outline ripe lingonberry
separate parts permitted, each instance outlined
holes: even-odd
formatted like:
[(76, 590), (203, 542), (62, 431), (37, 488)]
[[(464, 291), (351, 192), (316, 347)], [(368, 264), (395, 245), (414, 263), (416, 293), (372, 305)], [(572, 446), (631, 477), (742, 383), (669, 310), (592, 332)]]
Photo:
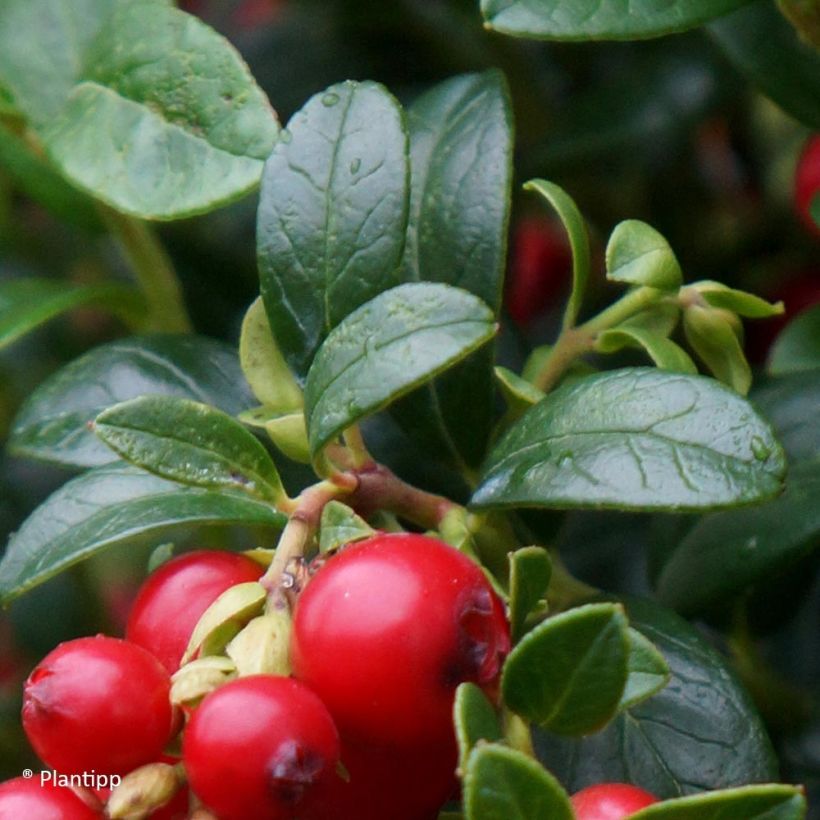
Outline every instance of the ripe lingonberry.
[(160, 566), (140, 588), (130, 613), (126, 629), (126, 639), (140, 645), (157, 657), (171, 674), (177, 670), (193, 630), (202, 614), (219, 595), (236, 584), (258, 580), (263, 571), (259, 564), (242, 555), (218, 551), (196, 551), (179, 556)]
[(813, 233), (820, 235), (820, 229), (810, 212), (812, 204), (820, 193), (820, 133), (809, 139), (798, 161), (795, 178), (795, 203), (799, 216)]
[(641, 809), (661, 801), (652, 794), (632, 785), (617, 783), (605, 783), (591, 786), (584, 789), (572, 796), (571, 801), (577, 820), (623, 820)]
[(170, 678), (160, 662), (140, 646), (114, 638), (98, 636), (78, 639), (61, 644), (41, 661), (32, 672), (24, 686), (22, 718), (25, 731), (35, 751), (47, 765), (64, 774), (90, 772), (123, 774), (158, 757), (169, 738), (172, 728), (172, 711), (169, 700)]
[(69, 788), (48, 783), (41, 784), (39, 777), (31, 778), (18, 777), (0, 784), (0, 820), (99, 820), (104, 815), (91, 809)]
[(436, 539), (416, 534), (382, 534), (350, 546), (329, 560), (308, 584), (296, 603), (291, 649), (294, 675), (309, 685), (327, 705), (342, 735), (356, 742), (386, 745), (414, 745), (442, 741), (452, 734), (452, 707), (456, 686), (470, 680), (490, 691), (496, 686), (502, 662), (510, 647), (510, 635), (502, 604), (479, 567), (465, 555)]
[(191, 787), (200, 800), (223, 820), (309, 820), (328, 817), (317, 808), (338, 775), (336, 769), (339, 759), (339, 737), (331, 716), (319, 698), (302, 683), (286, 677), (258, 675), (231, 681), (208, 695), (194, 712), (183, 736), (183, 760)]

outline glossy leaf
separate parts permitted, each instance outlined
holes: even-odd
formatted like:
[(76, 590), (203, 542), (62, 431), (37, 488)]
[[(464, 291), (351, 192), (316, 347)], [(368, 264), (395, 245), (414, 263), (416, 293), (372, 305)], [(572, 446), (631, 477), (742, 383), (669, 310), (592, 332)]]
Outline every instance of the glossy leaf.
[(800, 787), (781, 784), (766, 784), (685, 797), (652, 805), (632, 815), (632, 820), (803, 820), (806, 815), (806, 799)]
[(477, 684), (468, 682), (460, 684), (456, 690), (454, 705), (454, 721), (459, 750), (459, 768), (465, 770), (471, 752), (479, 741), (502, 741), (502, 732), (498, 715), (495, 708)]
[(476, 296), (444, 284), (410, 283), (383, 293), (351, 314), (331, 332), (318, 354), (308, 376), (305, 394), (307, 423), (311, 449), (314, 454), (351, 424), (383, 408), (392, 401), (440, 373), (492, 338), (496, 329), (492, 312)]
[(660, 36), (693, 28), (745, 5), (750, 0), (681, 0), (672, 4), (660, 3), (654, 0), (578, 0), (570, 4), (559, 0), (482, 0), (481, 6), (487, 25), (496, 31), (521, 37), (567, 40), (636, 39)]
[(607, 278), (612, 281), (651, 287), (663, 290), (676, 290), (681, 286), (683, 277), (679, 262), (665, 237), (647, 223), (637, 220), (627, 220), (616, 226), (610, 237), (606, 251)]
[(516, 641), (523, 635), (526, 617), (531, 613), (545, 596), (552, 572), (552, 566), (548, 551), (532, 545), (518, 550), (509, 554), (510, 568), (510, 599), (509, 616), (513, 640)]
[(796, 316), (779, 335), (771, 349), (767, 367), (771, 374), (778, 375), (820, 367), (820, 305), (805, 310)]
[(505, 704), (524, 718), (560, 734), (571, 735), (585, 734), (600, 729), (615, 715), (627, 681), (629, 644), (626, 619), (620, 606), (613, 604), (594, 604), (576, 608), (550, 618), (523, 637), (509, 655), (504, 667), (501, 686)]
[(261, 291), (274, 335), (286, 359), (300, 380), (305, 378), (318, 349), (328, 332), (356, 308), (401, 281), (399, 273), (407, 226), (409, 199), (408, 140), (400, 107), (393, 97), (379, 84), (345, 82), (315, 96), (288, 122), (286, 135), (278, 142), (265, 165), (257, 222), (257, 246)]
[(117, 284), (73, 285), (57, 280), (33, 278), (20, 278), (0, 282), (0, 349), (9, 345), (28, 332), (61, 314), (78, 307), (91, 306), (105, 309), (133, 321), (144, 313), (145, 307), (141, 294), (133, 287)]
[(728, 57), (741, 73), (787, 112), (813, 129), (820, 130), (820, 53), (801, 40), (794, 29), (778, 10), (775, 4), (766, 0), (756, 0), (738, 11), (712, 23), (709, 30)]
[(320, 552), (324, 554), (336, 550), (345, 545), (374, 535), (376, 531), (371, 527), (347, 505), (337, 501), (330, 501), (324, 508), (322, 512), (319, 536), (319, 544)]
[(0, 602), (6, 603), (71, 566), (104, 549), (118, 545), (165, 542), (181, 531), (205, 525), (282, 528), (287, 518), (267, 504), (233, 491), (215, 491), (183, 487), (130, 466), (118, 463), (90, 471), (66, 483), (37, 508), (9, 541), (6, 553), (0, 564)]
[(810, 552), (820, 544), (820, 459), (799, 464), (790, 469), (785, 492), (777, 499), (765, 505), (741, 510), (728, 511), (704, 518), (695, 525), (666, 563), (657, 583), (657, 593), (661, 601), (685, 614), (700, 613), (737, 595), (756, 583), (770, 577)]
[(669, 339), (637, 326), (623, 325), (616, 328), (604, 331), (598, 335), (595, 345), (597, 351), (603, 353), (613, 353), (627, 347), (637, 347), (645, 351), (657, 367), (663, 370), (697, 375), (697, 368), (689, 355), (678, 345)]
[(650, 602), (634, 599), (625, 602), (631, 625), (643, 633), (663, 655), (672, 673), (671, 682), (653, 697), (626, 710), (601, 732), (575, 741), (535, 729), (534, 738), (538, 757), (561, 781), (571, 793), (598, 782), (631, 782), (663, 798), (778, 779), (778, 769), (764, 727), (746, 691), (740, 686), (721, 655), (708, 644), (694, 627), (668, 610)]
[(172, 396), (145, 396), (114, 405), (98, 415), (94, 423), (94, 431), (99, 438), (126, 460), (159, 476), (185, 484), (214, 489), (232, 489), (275, 503), (287, 498), (273, 460), (257, 438), (229, 415), (206, 404)]
[(486, 744), (475, 750), (470, 757), (464, 777), (463, 792), (463, 802), (466, 820), (561, 820), (571, 820), (574, 816), (568, 797), (556, 779), (529, 756), (498, 744)]
[(769, 426), (746, 400), (709, 378), (632, 368), (591, 376), (557, 390), (525, 414), (501, 439), (489, 457), (471, 504), (478, 506), (608, 507), (634, 509), (706, 509), (765, 500), (779, 492), (785, 470), (785, 457)]
[(275, 114), (238, 53), (224, 38), (195, 17), (161, 3), (124, 3), (110, 16), (85, 54), (86, 68), (58, 115), (43, 128), (43, 140), (50, 157), (74, 184), (118, 210), (148, 219), (175, 219), (207, 211), (243, 196), (258, 184), (265, 160), (279, 132)]
[(155, 335), (118, 340), (98, 347), (72, 362), (40, 384), (24, 404), (15, 419), (10, 439), (10, 447), (15, 454), (73, 466), (86, 467), (104, 464), (116, 459), (114, 453), (94, 436), (87, 426), (100, 412), (113, 405), (145, 394), (178, 396), (213, 405), (234, 416), (252, 404), (235, 352), (228, 345), (203, 337), (184, 335)]
[(654, 695), (667, 685), (670, 679), (670, 670), (663, 656), (653, 644), (636, 629), (630, 628), (628, 632), (629, 641), (628, 676), (625, 688), (619, 706), (620, 710), (629, 708)]

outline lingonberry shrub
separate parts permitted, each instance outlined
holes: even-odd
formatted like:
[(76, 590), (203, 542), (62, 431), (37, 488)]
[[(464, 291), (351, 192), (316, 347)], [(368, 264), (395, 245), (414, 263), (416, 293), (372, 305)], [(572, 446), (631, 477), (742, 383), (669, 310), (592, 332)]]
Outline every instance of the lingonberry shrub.
[(41, 785), (39, 776), (32, 778), (19, 777), (0, 784), (0, 820), (68, 820), (100, 820), (102, 813), (91, 808), (68, 787), (57, 786), (47, 782)]
[(657, 798), (644, 790), (628, 784), (614, 783), (606, 783), (590, 786), (576, 793), (570, 800), (577, 820), (624, 820), (641, 809), (659, 802)]

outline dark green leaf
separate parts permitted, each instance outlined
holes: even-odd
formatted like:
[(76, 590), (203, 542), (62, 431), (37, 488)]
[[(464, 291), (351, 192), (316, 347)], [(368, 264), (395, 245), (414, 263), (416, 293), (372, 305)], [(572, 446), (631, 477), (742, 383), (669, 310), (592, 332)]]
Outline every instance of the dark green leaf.
[(746, 359), (740, 342), (734, 329), (722, 310), (692, 304), (684, 312), (683, 325), (687, 341), (699, 357), (717, 379), (730, 386), (740, 394), (745, 395), (751, 386), (752, 376), (750, 367)]
[(806, 815), (806, 800), (799, 787), (779, 784), (766, 784), (685, 797), (653, 805), (632, 815), (632, 820), (802, 820)]
[(779, 334), (770, 352), (768, 363), (768, 370), (773, 376), (820, 367), (820, 304), (802, 312), (790, 322), (788, 326)]
[(232, 489), (275, 503), (287, 497), (272, 459), (259, 440), (229, 415), (206, 404), (172, 396), (145, 396), (114, 405), (97, 416), (94, 426), (95, 434), (124, 459), (157, 475), (180, 483), (212, 489)]
[(300, 379), (304, 379), (318, 349), (328, 332), (357, 307), (400, 282), (399, 268), (405, 241), (409, 202), (408, 140), (399, 104), (380, 84), (345, 82), (313, 97), (288, 123), (286, 136), (278, 142), (265, 166), (257, 224), (257, 245), (261, 290), (273, 333), (288, 363)]
[(360, 419), (383, 408), (392, 401), (435, 376), (492, 338), (496, 329), (492, 311), (476, 297), (464, 291), (444, 284), (410, 283), (383, 293), (351, 314), (331, 332), (318, 354), (308, 376), (305, 393), (306, 413), (311, 450), (315, 454), (335, 436)]
[(367, 538), (375, 534), (375, 530), (371, 527), (347, 505), (337, 501), (331, 501), (324, 508), (322, 512), (319, 539), (320, 552), (324, 554), (337, 549), (349, 543)]
[(629, 642), (628, 673), (627, 681), (619, 707), (621, 709), (629, 708), (654, 695), (667, 685), (670, 679), (670, 670), (662, 654), (643, 634), (631, 627), (628, 631)]
[(666, 563), (657, 583), (657, 595), (667, 605), (687, 614), (704, 611), (776, 573), (820, 545), (820, 459), (796, 465), (790, 470), (785, 491), (779, 498), (765, 505), (741, 510), (728, 511), (704, 518), (690, 531)]
[(552, 565), (548, 552), (541, 547), (532, 546), (523, 548), (509, 554), (510, 568), (510, 613), (509, 617), (514, 643), (522, 636), (527, 617), (545, 596), (552, 572)]
[(10, 439), (11, 449), (17, 454), (67, 465), (84, 467), (105, 464), (115, 459), (114, 454), (94, 436), (87, 426), (100, 412), (114, 404), (146, 394), (177, 396), (211, 404), (234, 416), (251, 405), (252, 400), (241, 372), (235, 351), (223, 343), (202, 337), (182, 335), (157, 335), (119, 340), (98, 347), (71, 363), (42, 383), (26, 401), (15, 420)]
[(528, 412), (507, 432), (491, 454), (472, 502), (477, 507), (501, 506), (600, 507), (643, 509), (702, 509), (748, 503), (772, 497), (780, 490), (785, 469), (785, 457), (770, 428), (746, 400), (711, 379), (646, 369), (625, 369), (588, 377), (555, 391)]
[(689, 355), (678, 345), (669, 339), (637, 326), (623, 325), (616, 328), (604, 331), (598, 335), (595, 345), (597, 351), (603, 353), (614, 353), (626, 347), (638, 347), (645, 350), (656, 366), (661, 369), (673, 372), (687, 373), (693, 375), (697, 374), (697, 368)]
[(696, 629), (670, 611), (648, 601), (632, 600), (626, 602), (630, 622), (661, 651), (673, 675), (669, 684), (650, 699), (627, 709), (601, 733), (573, 741), (535, 729), (536, 752), (544, 764), (553, 771), (571, 793), (600, 781), (633, 783), (663, 798), (777, 779), (777, 766), (762, 723), (749, 698), (717, 651), (710, 647)]
[(627, 220), (616, 226), (611, 235), (606, 250), (607, 278), (613, 281), (656, 288), (664, 290), (677, 290), (682, 284), (682, 273), (679, 262), (665, 237), (647, 223), (637, 220)]
[(506, 705), (523, 717), (557, 733), (567, 735), (584, 734), (601, 729), (616, 713), (627, 681), (629, 644), (627, 621), (621, 606), (614, 604), (593, 604), (576, 608), (550, 618), (523, 637), (507, 658), (502, 675), (502, 692)]
[(60, 314), (81, 306), (92, 306), (102, 308), (132, 320), (144, 313), (144, 303), (140, 293), (130, 286), (115, 284), (85, 285), (72, 285), (58, 280), (31, 278), (21, 278), (0, 282), (0, 349), (10, 344), (26, 333)]
[(464, 778), (464, 808), (467, 820), (571, 820), (574, 816), (568, 797), (554, 777), (529, 756), (515, 750), (496, 744), (488, 744), (476, 749), (470, 757)]
[(459, 685), (456, 691), (454, 706), (454, 721), (459, 750), (459, 767), (465, 771), (470, 753), (479, 741), (502, 741), (502, 733), (498, 715), (495, 708), (477, 684), (467, 682)]
[(795, 30), (778, 11), (775, 4), (769, 0), (757, 0), (743, 9), (711, 24), (709, 29), (736, 68), (788, 113), (815, 129), (820, 129), (820, 53), (799, 38)]
[(0, 602), (6, 603), (72, 565), (103, 549), (117, 545), (167, 541), (174, 533), (201, 525), (234, 525), (250, 527), (259, 526), (278, 529), (286, 524), (286, 517), (266, 503), (256, 501), (244, 494), (228, 491), (220, 492), (183, 487), (127, 465), (115, 464), (90, 471), (70, 481), (48, 498), (27, 520), (11, 539), (0, 567)]
[(236, 50), (223, 38), (197, 18), (162, 3), (124, 3), (109, 18), (85, 53), (85, 69), (58, 115), (43, 128), (43, 140), (52, 159), (74, 184), (121, 211), (149, 219), (173, 219), (207, 211), (245, 195), (259, 183), (264, 162), (279, 132), (275, 114)]
[(709, 20), (734, 10), (749, 2), (749, 0), (680, 0), (671, 4), (648, 0), (580, 0), (570, 3), (559, 0), (482, 0), (481, 7), (488, 26), (497, 31), (515, 36), (545, 39), (578, 40), (613, 39), (636, 39), (660, 36), (696, 27)]

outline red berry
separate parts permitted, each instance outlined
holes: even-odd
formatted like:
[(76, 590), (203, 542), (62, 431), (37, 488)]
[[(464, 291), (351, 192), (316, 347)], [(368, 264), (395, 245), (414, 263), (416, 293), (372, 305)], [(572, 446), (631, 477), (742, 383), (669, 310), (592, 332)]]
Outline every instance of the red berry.
[(291, 649), (294, 675), (309, 685), (325, 701), (343, 736), (359, 742), (381, 745), (415, 745), (442, 741), (452, 735), (452, 707), (456, 686), (470, 680), (491, 691), (497, 684), (501, 664), (510, 647), (510, 634), (503, 607), (480, 568), (466, 556), (440, 541), (418, 534), (378, 535), (348, 547), (324, 565), (306, 587), (296, 604)]
[(183, 737), (183, 759), (191, 788), (202, 801), (223, 820), (309, 820), (324, 817), (317, 808), (325, 792), (338, 777), (339, 739), (333, 720), (321, 700), (304, 685), (290, 678), (260, 675), (247, 677), (230, 682), (208, 695), (194, 712)]
[(795, 178), (795, 202), (798, 214), (811, 231), (820, 236), (820, 229), (810, 213), (811, 206), (815, 199), (820, 193), (820, 133), (809, 139), (798, 161)]
[(196, 551), (175, 558), (160, 566), (147, 580), (139, 590), (129, 617), (126, 629), (126, 639), (143, 647), (157, 657), (171, 674), (177, 670), (193, 630), (202, 614), (218, 596), (230, 587), (240, 583), (258, 580), (263, 571), (259, 564), (242, 555), (222, 551)]
[(655, 796), (635, 786), (617, 783), (609, 783), (590, 786), (578, 792), (570, 799), (578, 820), (621, 820), (650, 805), (660, 802)]
[(102, 813), (92, 810), (69, 788), (46, 783), (41, 785), (39, 775), (32, 778), (19, 777), (0, 784), (0, 820), (98, 820), (103, 817)]
[(22, 718), (25, 731), (35, 751), (48, 766), (63, 774), (90, 772), (123, 774), (158, 757), (169, 738), (172, 728), (172, 711), (169, 700), (170, 678), (160, 662), (139, 646), (114, 638), (98, 636), (69, 641), (60, 645), (42, 660), (30, 675), (24, 686)]

